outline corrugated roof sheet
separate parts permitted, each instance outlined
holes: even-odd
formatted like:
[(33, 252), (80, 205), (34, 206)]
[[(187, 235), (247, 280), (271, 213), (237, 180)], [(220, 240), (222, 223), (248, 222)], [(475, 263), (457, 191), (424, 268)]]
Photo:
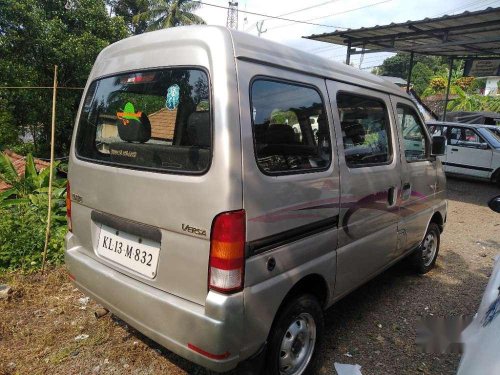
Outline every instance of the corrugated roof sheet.
[(308, 36), (304, 38), (347, 46), (351, 41), (351, 48), (359, 48), (374, 52), (390, 52), (405, 51), (433, 55), (461, 57), (472, 56), (500, 56), (500, 7), (495, 7), (473, 12), (465, 12), (455, 15), (447, 15), (435, 18), (426, 18), (422, 20), (400, 23), (356, 29), (338, 30), (334, 32)]

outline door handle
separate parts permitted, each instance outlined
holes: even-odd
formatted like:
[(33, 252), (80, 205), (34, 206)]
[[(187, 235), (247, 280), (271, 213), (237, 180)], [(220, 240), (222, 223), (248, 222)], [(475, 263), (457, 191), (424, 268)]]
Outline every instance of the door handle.
[(450, 150), (455, 151), (459, 151), (457, 148), (453, 148)]
[(396, 201), (396, 188), (394, 187), (390, 187), (388, 190), (388, 206), (391, 207), (395, 205)]

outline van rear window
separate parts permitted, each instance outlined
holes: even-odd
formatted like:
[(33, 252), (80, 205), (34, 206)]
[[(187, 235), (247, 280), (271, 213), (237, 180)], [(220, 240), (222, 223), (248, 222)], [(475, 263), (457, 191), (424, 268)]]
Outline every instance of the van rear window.
[(82, 110), (76, 140), (76, 156), (98, 162), (131, 168), (183, 173), (201, 173), (207, 170), (210, 163), (212, 139), (211, 134), (209, 82), (206, 72), (198, 69), (174, 69), (135, 72), (117, 75), (96, 80), (89, 87)]

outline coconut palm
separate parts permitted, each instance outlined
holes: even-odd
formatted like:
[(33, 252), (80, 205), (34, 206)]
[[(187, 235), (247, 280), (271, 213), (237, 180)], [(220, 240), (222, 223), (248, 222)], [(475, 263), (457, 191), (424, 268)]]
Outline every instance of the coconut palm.
[(147, 22), (148, 25), (147, 30), (149, 31), (178, 26), (198, 24), (205, 24), (205, 21), (200, 17), (194, 14), (193, 12), (200, 7), (200, 3), (196, 1), (186, 0), (151, 0), (151, 4), (148, 10), (138, 14), (134, 18), (134, 22)]

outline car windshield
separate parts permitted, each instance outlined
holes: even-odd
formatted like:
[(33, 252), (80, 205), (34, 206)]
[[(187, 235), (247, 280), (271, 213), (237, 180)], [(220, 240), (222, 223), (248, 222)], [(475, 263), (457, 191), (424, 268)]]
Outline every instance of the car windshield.
[(500, 137), (499, 133), (496, 132), (495, 129), (491, 129), (486, 127), (482, 128), (478, 128), (478, 130), (481, 134), (488, 142), (490, 145), (496, 149), (500, 149)]
[(209, 167), (212, 141), (210, 119), (209, 84), (207, 74), (198, 69), (173, 68), (150, 71), (126, 73), (96, 80), (89, 86), (81, 113), (75, 146), (78, 157), (96, 162), (131, 168), (166, 171), (182, 173), (202, 173)]

